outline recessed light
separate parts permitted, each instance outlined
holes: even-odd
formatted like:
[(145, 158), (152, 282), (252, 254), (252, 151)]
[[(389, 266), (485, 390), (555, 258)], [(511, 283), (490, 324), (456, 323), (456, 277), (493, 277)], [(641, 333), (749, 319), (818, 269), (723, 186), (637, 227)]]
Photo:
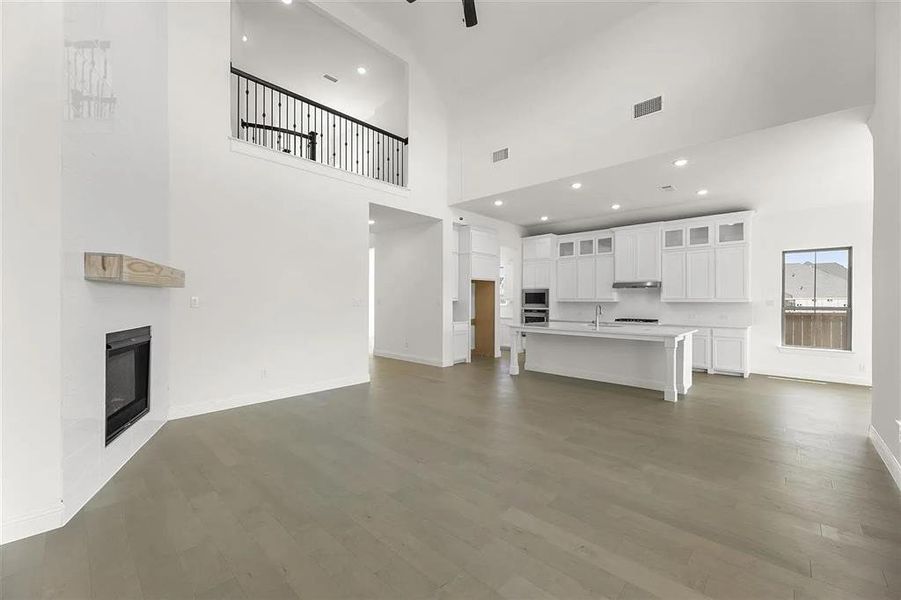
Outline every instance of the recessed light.
[(619, 210), (621, 207), (621, 205), (619, 204), (613, 204), (611, 207), (612, 210)]
[(687, 165), (688, 164), (688, 160), (684, 158), (679, 158), (681, 159), (678, 159), (673, 162), (674, 166), (679, 167), (683, 167)]
[(501, 206), (504, 204), (503, 200), (499, 199), (494, 201), (494, 205), (497, 206)]
[(702, 196), (704, 196), (708, 194), (710, 192), (706, 189), (701, 189), (697, 191), (697, 195)]
[(575, 190), (577, 190), (581, 188), (582, 186), (583, 185), (579, 182), (575, 182), (571, 184), (571, 188)]
[(375, 224), (375, 220), (371, 219), (369, 219), (368, 223), (370, 226)]
[(246, 42), (248, 41), (248, 37), (245, 33), (245, 35), (242, 35), (242, 42)]
[(549, 217), (547, 216), (541, 216), (540, 219), (542, 222), (547, 221)]
[(358, 66), (356, 70), (358, 74), (363, 75), (364, 75), (367, 73), (367, 69), (363, 66)]
[(288, 5), (292, 4), (293, 0), (280, 0), (286, 5)]

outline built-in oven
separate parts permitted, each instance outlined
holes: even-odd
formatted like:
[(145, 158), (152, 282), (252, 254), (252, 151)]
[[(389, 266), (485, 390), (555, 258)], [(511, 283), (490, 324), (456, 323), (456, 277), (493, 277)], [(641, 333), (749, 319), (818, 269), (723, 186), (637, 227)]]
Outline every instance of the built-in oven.
[(546, 309), (524, 309), (522, 312), (522, 324), (544, 324), (549, 322), (549, 311)]
[(522, 294), (522, 309), (547, 309), (549, 306), (549, 289), (523, 289)]

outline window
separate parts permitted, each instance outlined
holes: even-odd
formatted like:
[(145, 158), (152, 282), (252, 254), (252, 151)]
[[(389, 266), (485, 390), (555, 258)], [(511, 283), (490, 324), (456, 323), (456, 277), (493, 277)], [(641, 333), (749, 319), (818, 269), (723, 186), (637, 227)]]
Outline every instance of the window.
[(782, 329), (783, 345), (799, 347), (841, 350), (851, 350), (851, 287), (852, 249), (848, 247), (783, 252), (783, 310)]

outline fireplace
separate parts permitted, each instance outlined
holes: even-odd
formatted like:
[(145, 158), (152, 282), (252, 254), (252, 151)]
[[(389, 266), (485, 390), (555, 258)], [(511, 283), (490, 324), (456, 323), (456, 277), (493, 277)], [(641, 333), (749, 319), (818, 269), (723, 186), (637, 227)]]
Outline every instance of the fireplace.
[(149, 376), (151, 331), (149, 326), (106, 334), (106, 445), (110, 444), (114, 439), (149, 411)]

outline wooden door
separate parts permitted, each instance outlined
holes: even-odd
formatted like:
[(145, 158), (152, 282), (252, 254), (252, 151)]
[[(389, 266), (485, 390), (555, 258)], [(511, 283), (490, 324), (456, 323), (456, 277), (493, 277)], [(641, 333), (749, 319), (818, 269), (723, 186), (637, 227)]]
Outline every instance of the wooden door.
[(473, 324), (475, 333), (475, 347), (472, 353), (476, 356), (494, 358), (495, 336), (495, 281), (473, 281), (475, 299)]

